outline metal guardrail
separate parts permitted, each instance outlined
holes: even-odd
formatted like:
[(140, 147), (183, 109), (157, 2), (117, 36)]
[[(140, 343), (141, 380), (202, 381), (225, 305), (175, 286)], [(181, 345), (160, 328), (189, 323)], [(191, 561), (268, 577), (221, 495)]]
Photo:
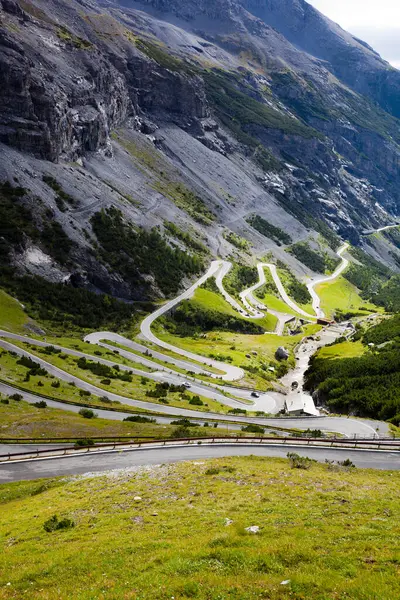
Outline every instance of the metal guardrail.
[(400, 452), (400, 441), (384, 439), (366, 439), (310, 438), (276, 437), (271, 438), (259, 437), (206, 437), (202, 438), (182, 438), (171, 440), (162, 440), (140, 441), (128, 443), (124, 442), (117, 442), (94, 445), (86, 448), (72, 448), (41, 450), (12, 454), (11, 453), (0, 455), (0, 464), (16, 461), (71, 456), (77, 456), (90, 453), (113, 451), (118, 449), (124, 451), (139, 449), (170, 447), (186, 445), (200, 445), (204, 444), (211, 445), (256, 445), (297, 447), (338, 448), (347, 449), (391, 451)]

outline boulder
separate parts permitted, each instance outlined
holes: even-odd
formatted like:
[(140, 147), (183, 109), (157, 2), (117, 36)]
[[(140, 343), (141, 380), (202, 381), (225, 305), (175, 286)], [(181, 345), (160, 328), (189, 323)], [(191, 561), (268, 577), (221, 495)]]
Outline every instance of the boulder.
[(281, 346), (276, 350), (275, 356), (277, 360), (288, 360), (289, 356), (289, 354), (288, 350)]

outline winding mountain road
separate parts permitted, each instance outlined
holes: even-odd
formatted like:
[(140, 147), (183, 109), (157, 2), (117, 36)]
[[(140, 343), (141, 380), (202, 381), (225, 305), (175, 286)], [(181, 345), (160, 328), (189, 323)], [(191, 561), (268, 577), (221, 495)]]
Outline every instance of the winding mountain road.
[[(183, 300), (192, 297), (197, 288), (214, 275), (221, 286), (224, 278), (231, 266), (228, 261), (213, 261), (208, 271), (187, 290), (174, 299), (168, 302), (144, 319), (141, 325), (141, 335), (154, 344), (185, 358), (181, 360), (153, 350), (150, 352), (154, 357), (167, 363), (199, 374), (207, 371), (207, 366), (211, 366), (223, 372), (222, 376), (208, 371), (208, 376), (224, 381), (234, 381), (242, 378), (244, 373), (241, 368), (210, 359), (182, 349), (159, 339), (152, 331), (151, 327), (155, 320), (172, 309)], [(73, 383), (78, 387), (99, 396), (107, 395), (111, 400), (115, 400), (133, 408), (146, 409), (172, 417), (181, 416), (200, 419), (215, 419), (219, 421), (232, 421), (232, 416), (180, 408), (139, 400), (107, 391), (70, 374), (40, 357), (12, 343), (16, 340), (42, 346), (48, 345), (48, 343), (0, 330), (0, 347), (31, 358), (45, 368), (48, 372), (62, 380)], [(282, 408), (285, 396), (274, 392), (264, 393), (260, 391), (260, 398), (253, 398), (251, 390), (208, 382), (191, 377), (191, 392), (220, 402), (232, 408), (251, 408), (242, 401), (252, 401), (251, 410), (277, 414)], [(158, 381), (169, 381), (176, 384), (182, 384), (189, 377), (150, 360), (148, 355), (143, 357), (124, 348), (129, 348), (138, 352), (148, 352), (147, 347), (117, 334), (109, 332), (96, 332), (85, 337), (85, 341), (103, 346), (111, 350), (116, 348), (106, 341), (117, 343), (125, 347), (118, 349), (119, 354), (132, 361), (146, 365), (154, 370), (149, 372), (127, 366), (120, 365), (121, 370), (129, 370), (134, 374)], [(283, 419), (254, 418), (234, 415), (235, 422), (254, 423), (267, 426), (280, 426), (284, 420), (284, 427), (293, 428), (316, 428), (327, 431), (335, 431), (349, 437), (356, 435), (372, 436), (377, 434), (377, 428), (386, 433), (385, 424), (372, 425), (360, 420), (325, 417), (314, 417)], [(265, 283), (265, 266), (270, 269), (282, 298), (292, 309), (301, 314), (309, 316), (289, 298), (281, 282), (275, 266), (267, 263), (258, 263), (259, 282), (240, 295), (246, 302), (255, 290)], [(82, 357), (112, 366), (113, 362), (99, 357), (60, 346), (56, 346), (66, 354)], [(341, 265), (331, 276), (311, 282), (313, 285), (336, 278), (347, 267), (348, 261), (341, 256), (349, 245), (345, 244), (338, 253), (342, 259)], [(113, 419), (123, 419), (128, 413), (117, 413), (101, 409), (98, 415)], [(49, 406), (75, 411), (80, 409), (70, 405), (65, 405), (60, 401), (49, 401)], [(23, 396), (30, 402), (37, 401), (38, 397), (27, 391)], [(0, 390), (13, 390), (12, 385), (2, 383)], [(280, 325), (283, 329), (285, 319), (292, 318), (292, 315), (283, 315)], [(242, 313), (244, 312), (238, 303), (228, 295), (230, 304), (236, 303)]]
[(91, 472), (102, 472), (139, 466), (156, 465), (194, 460), (236, 456), (286, 457), (288, 450), (321, 462), (328, 460), (336, 461), (351, 460), (357, 467), (384, 470), (400, 470), (400, 452), (380, 450), (356, 450), (333, 448), (320, 448), (302, 445), (300, 441), (298, 446), (282, 446), (251, 443), (237, 445), (226, 443), (220, 445), (216, 444), (194, 445), (177, 445), (170, 447), (138, 449), (125, 451), (120, 449), (77, 454), (73, 456), (36, 459), (28, 461), (0, 463), (0, 483), (25, 480), (33, 480), (41, 478), (81, 474)]
[(341, 263), (331, 275), (315, 279), (308, 283), (307, 286), (309, 292), (312, 297), (312, 303), (313, 309), (316, 315), (320, 318), (325, 317), (324, 311), (320, 308), (320, 298), (316, 292), (315, 287), (321, 284), (329, 282), (334, 280), (337, 278), (345, 271), (349, 264), (349, 260), (342, 256), (350, 246), (346, 243), (338, 250), (337, 254), (341, 259)]

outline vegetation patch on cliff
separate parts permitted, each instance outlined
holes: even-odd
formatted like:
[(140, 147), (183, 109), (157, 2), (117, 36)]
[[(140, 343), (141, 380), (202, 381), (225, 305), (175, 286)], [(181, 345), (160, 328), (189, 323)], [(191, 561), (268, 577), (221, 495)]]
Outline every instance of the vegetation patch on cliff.
[(197, 274), (203, 269), (203, 261), (199, 257), (170, 246), (155, 228), (149, 232), (139, 228), (135, 228), (122, 218), (121, 212), (111, 207), (95, 214), (91, 219), (92, 227), (100, 245), (99, 252), (103, 261), (108, 264), (130, 284), (133, 290), (138, 287), (147, 290), (147, 294), (151, 294), (149, 282), (144, 280), (143, 275), (153, 275), (156, 284), (164, 294), (168, 295), (177, 292), (184, 277)]
[(290, 244), (292, 240), (291, 236), (278, 227), (274, 226), (264, 219), (258, 215), (254, 214), (247, 219), (248, 223), (255, 229), (264, 236), (274, 241), (277, 245), (286, 244)]

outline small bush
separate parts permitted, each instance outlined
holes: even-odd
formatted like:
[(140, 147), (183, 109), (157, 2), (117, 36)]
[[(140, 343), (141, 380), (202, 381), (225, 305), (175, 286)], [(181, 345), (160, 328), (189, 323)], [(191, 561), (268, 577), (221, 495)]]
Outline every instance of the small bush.
[(202, 400), (201, 400), (199, 396), (195, 396), (189, 400), (189, 404), (192, 405), (199, 406), (203, 406), (204, 404)]
[(127, 422), (146, 423), (156, 423), (156, 419), (143, 416), (137, 416), (131, 416), (124, 419), (122, 420)]
[(1, 399), (0, 402), (3, 404), (8, 405), (9, 403), (9, 399)]
[(291, 468), (301, 469), (305, 470), (309, 470), (310, 469), (313, 462), (316, 462), (311, 459), (307, 457), (303, 457), (295, 453), (289, 453), (288, 452), (287, 457), (289, 459)]
[(60, 388), (60, 383), (59, 381), (55, 381), (51, 383), (51, 387), (56, 388)]
[(179, 426), (172, 432), (170, 437), (173, 439), (177, 439), (186, 438), (190, 437), (191, 433), (190, 429), (184, 426)]
[(16, 401), (21, 401), (23, 398), (24, 397), (20, 394), (16, 393), (14, 394), (9, 396), (9, 399)]
[(241, 429), (243, 432), (254, 433), (264, 434), (265, 432), (264, 428), (258, 425), (254, 424), (250, 424), (246, 426), (243, 426)]
[(192, 427), (196, 427), (197, 425), (197, 424), (190, 421), (189, 419), (183, 418), (184, 419), (180, 419), (172, 421), (171, 422), (172, 425), (177, 425), (182, 426), (186, 428)]
[(66, 518), (59, 520), (57, 516), (58, 515), (54, 515), (44, 523), (43, 527), (46, 532), (53, 532), (57, 530), (71, 529), (76, 526), (73, 520)]
[(336, 461), (325, 459), (325, 463), (329, 471), (336, 471), (334, 472), (343, 471), (349, 471), (356, 467), (355, 466), (350, 459), (347, 459), (343, 461)]
[(74, 445), (74, 448), (78, 449), (81, 448), (94, 446), (94, 441), (91, 439), (80, 439), (76, 441)]
[(347, 459), (343, 461), (338, 461), (338, 465), (347, 469), (351, 469), (355, 468), (355, 466), (353, 462), (349, 459)]
[(97, 415), (93, 410), (85, 408), (82, 408), (79, 412), (80, 415), (85, 418), (89, 419), (96, 418), (97, 416)]
[(220, 469), (218, 468), (210, 468), (205, 471), (205, 475), (216, 475), (220, 473)]
[(47, 407), (47, 403), (46, 402), (42, 400), (43, 401), (41, 401), (34, 403), (34, 406), (38, 408), (45, 408)]

